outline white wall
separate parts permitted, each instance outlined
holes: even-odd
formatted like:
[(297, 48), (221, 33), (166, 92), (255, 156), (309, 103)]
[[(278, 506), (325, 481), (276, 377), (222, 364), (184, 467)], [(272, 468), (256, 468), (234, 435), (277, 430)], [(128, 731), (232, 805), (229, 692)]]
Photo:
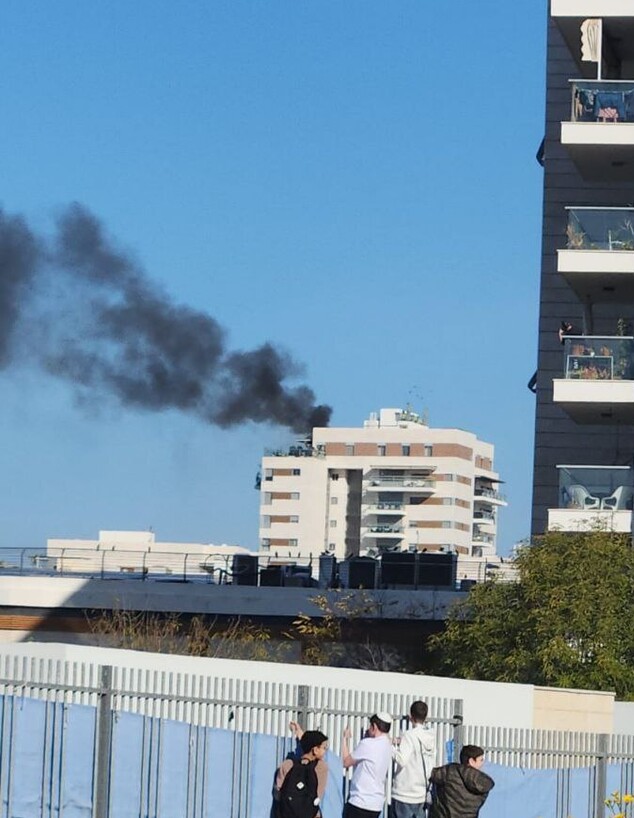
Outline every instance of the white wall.
[(250, 681), (283, 681), (289, 684), (305, 684), (376, 692), (402, 693), (416, 698), (437, 697), (462, 699), (464, 703), (464, 719), (466, 724), (528, 728), (533, 727), (533, 686), (483, 682), (430, 676), (375, 672), (345, 668), (335, 668), (164, 655), (112, 649), (56, 644), (0, 645), (0, 655), (85, 662), (117, 666), (234, 678)]

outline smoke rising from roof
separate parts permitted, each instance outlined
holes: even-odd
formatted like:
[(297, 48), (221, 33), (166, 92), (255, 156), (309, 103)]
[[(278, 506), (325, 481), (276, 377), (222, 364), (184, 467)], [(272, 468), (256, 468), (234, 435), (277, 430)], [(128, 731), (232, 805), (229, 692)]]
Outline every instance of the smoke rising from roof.
[(327, 424), (332, 410), (328, 406), (316, 405), (313, 391), (305, 385), (289, 386), (287, 381), (299, 378), (303, 371), (290, 355), (268, 343), (250, 351), (228, 350), (225, 330), (208, 314), (174, 302), (151, 281), (136, 261), (111, 243), (98, 219), (77, 203), (66, 209), (58, 220), (52, 240), (34, 234), (23, 218), (0, 213), (0, 369), (19, 362), (27, 353), (23, 343), (30, 328), (37, 326), (41, 342), (29, 353), (46, 371), (73, 384), (82, 395), (98, 399), (113, 395), (122, 405), (150, 410), (176, 409), (197, 415), (206, 422), (229, 428), (248, 421), (280, 424), (301, 433)]

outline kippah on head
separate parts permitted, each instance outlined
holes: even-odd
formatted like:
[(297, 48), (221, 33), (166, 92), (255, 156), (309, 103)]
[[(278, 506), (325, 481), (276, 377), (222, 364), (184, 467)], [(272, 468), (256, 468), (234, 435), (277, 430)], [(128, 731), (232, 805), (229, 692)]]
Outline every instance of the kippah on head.
[(370, 723), (375, 725), (380, 731), (384, 733), (388, 733), (391, 727), (392, 721), (392, 717), (389, 713), (385, 712), (381, 712), (371, 716)]

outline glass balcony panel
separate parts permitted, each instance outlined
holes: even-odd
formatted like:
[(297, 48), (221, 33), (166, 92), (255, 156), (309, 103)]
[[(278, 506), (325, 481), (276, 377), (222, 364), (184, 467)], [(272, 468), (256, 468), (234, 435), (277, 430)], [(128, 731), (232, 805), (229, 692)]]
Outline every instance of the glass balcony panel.
[(602, 337), (596, 336), (567, 336), (564, 340), (564, 373), (566, 379), (605, 380), (634, 380), (634, 338), (627, 336)]
[(403, 531), (403, 526), (395, 526), (387, 524), (383, 524), (381, 525), (371, 526), (369, 530), (372, 533), (391, 534), (395, 533), (399, 533)]
[(608, 81), (574, 80), (572, 84), (572, 101), (571, 122), (610, 122), (614, 123), (625, 122), (634, 122), (634, 81)]
[(495, 522), (495, 514), (491, 512), (485, 511), (475, 511), (474, 514), (474, 520), (477, 522)]
[(626, 467), (559, 466), (559, 509), (578, 509), (588, 511), (620, 511), (631, 510), (634, 493), (633, 469)]
[(433, 481), (419, 478), (410, 478), (402, 476), (379, 476), (370, 480), (370, 486), (377, 486), (414, 487), (432, 487), (435, 485)]
[(634, 251), (634, 208), (568, 208), (567, 249), (574, 250), (609, 250)]

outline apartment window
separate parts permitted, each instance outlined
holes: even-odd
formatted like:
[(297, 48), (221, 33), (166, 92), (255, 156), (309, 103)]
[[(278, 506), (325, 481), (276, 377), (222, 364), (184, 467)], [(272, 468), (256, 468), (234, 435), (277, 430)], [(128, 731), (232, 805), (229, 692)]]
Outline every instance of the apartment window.
[(430, 445), (425, 445), (424, 448), (424, 456), (429, 457), (433, 456), (433, 447)]
[(289, 546), (297, 546), (298, 544), (298, 540), (296, 539), (289, 539), (288, 542)]
[(385, 456), (386, 454), (386, 445), (382, 444), (378, 444), (377, 448), (378, 450), (378, 456)]
[(270, 547), (270, 539), (268, 538), (265, 538), (261, 539), (260, 544), (262, 550), (268, 550)]
[(263, 498), (262, 502), (265, 506), (272, 503), (272, 493), (270, 492), (264, 492), (263, 494)]
[(338, 497), (334, 496), (332, 497), (331, 498), (331, 504), (333, 505), (337, 505), (338, 503)]
[(442, 498), (442, 504), (445, 505), (453, 505), (456, 503), (455, 502), (454, 498)]
[(289, 518), (289, 522), (292, 523), (298, 523), (299, 521), (299, 516), (295, 515), (291, 515)]
[(418, 548), (418, 547), (417, 543), (409, 543), (408, 546), (408, 552), (413, 553), (417, 552)]
[(442, 521), (441, 526), (443, 528), (451, 528), (453, 527), (453, 523), (450, 521)]
[(354, 450), (354, 444), (345, 444), (345, 452), (346, 456), (354, 456), (355, 451)]
[(411, 452), (411, 448), (410, 445), (404, 444), (402, 446), (402, 456), (406, 456), (409, 457)]
[(264, 474), (266, 482), (267, 481), (272, 481), (273, 479), (273, 470), (269, 468), (266, 468)]
[(336, 550), (336, 544), (334, 543), (329, 543), (328, 546), (328, 551), (330, 551), (331, 552)]
[(291, 492), (290, 497), (291, 500), (299, 500), (300, 498), (300, 493), (298, 492)]
[(331, 480), (335, 480), (335, 481), (339, 479), (339, 473), (337, 472), (331, 472), (330, 475), (329, 474)]
[(337, 526), (337, 521), (335, 520), (330, 520), (330, 527), (332, 528), (336, 528)]
[(269, 528), (271, 524), (270, 516), (266, 515), (262, 515), (264, 516), (261, 516), (261, 527), (264, 528)]
[(418, 527), (418, 523), (415, 521), (409, 521), (409, 526), (410, 528), (414, 528)]
[(300, 476), (301, 474), (301, 469), (297, 468), (293, 468), (292, 471), (293, 476)]

